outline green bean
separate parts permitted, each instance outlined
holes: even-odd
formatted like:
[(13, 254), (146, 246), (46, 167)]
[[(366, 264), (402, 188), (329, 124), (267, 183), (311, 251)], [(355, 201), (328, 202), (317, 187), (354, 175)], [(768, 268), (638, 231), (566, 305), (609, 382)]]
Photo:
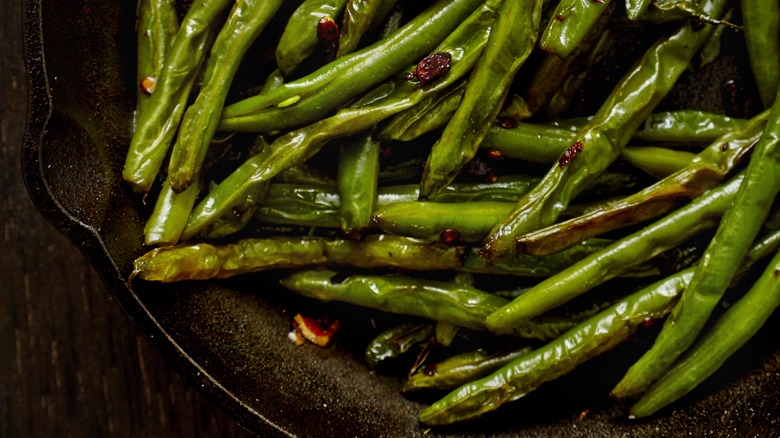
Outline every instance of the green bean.
[(166, 179), (158, 196), (153, 211), (144, 228), (144, 245), (172, 245), (178, 243), (187, 223), (189, 215), (196, 201), (199, 191), (198, 184), (194, 184), (182, 193), (176, 193)]
[(685, 274), (677, 273), (669, 277), (630, 295), (604, 310), (580, 323), (548, 344), (519, 357), (488, 376), (461, 386), (427, 408), (420, 415), (420, 421), (427, 425), (442, 425), (464, 420), (496, 409), (502, 404), (519, 399), (548, 381), (553, 380), (571, 371), (580, 364), (612, 348), (631, 336), (640, 324), (664, 316), (684, 286)]
[(459, 246), (451, 246), (402, 237), (386, 235), (370, 235), (362, 241), (309, 237), (284, 237), (245, 239), (223, 245), (197, 244), (156, 248), (135, 260), (133, 276), (147, 281), (168, 282), (230, 277), (241, 274), (272, 269), (327, 265), (332, 266), (353, 266), (359, 268), (397, 268), (415, 271), (450, 270), (478, 273), (529, 276), (548, 276), (560, 271), (574, 262), (608, 245), (610, 241), (591, 239), (567, 250), (545, 257), (515, 255), (489, 266), (476, 254), (476, 249)]
[(427, 54), (451, 33), (477, 8), (482, 4), (481, 0), (439, 0), (392, 35), (364, 49), (343, 57), (300, 79), (286, 84), (270, 94), (252, 97), (225, 107), (219, 129), (260, 132), (274, 131), (312, 123), (330, 115), (339, 107), (358, 95), (392, 76)]
[(514, 204), (506, 202), (475, 202), (463, 204), (432, 202), (401, 202), (385, 206), (374, 213), (373, 221), (379, 228), (388, 233), (426, 239), (437, 239), (441, 238), (446, 241), (447, 232), (453, 240), (466, 241), (477, 241), (485, 238), (488, 232), (510, 212)]
[[(139, 2), (136, 31), (138, 36), (137, 53), (137, 69), (136, 78), (138, 85), (136, 105), (136, 118), (139, 119), (147, 105), (150, 95), (164, 67), (165, 59), (170, 50), (179, 26), (176, 10), (175, 0), (143, 0)], [(151, 81), (152, 88), (147, 88), (150, 84), (145, 83)]]
[(524, 355), (531, 351), (531, 347), (525, 346), (519, 348), (502, 351), (493, 354), (489, 354), (481, 349), (476, 351), (458, 354), (435, 364), (422, 366), (403, 383), (402, 392), (410, 392), (428, 389), (449, 390), (488, 375), (519, 357)]
[(746, 121), (742, 119), (737, 119), (721, 115), (692, 110), (679, 110), (654, 114), (644, 122), (632, 137), (632, 141), (683, 146), (713, 141), (722, 136), (742, 126)]
[(647, 174), (656, 178), (661, 179), (671, 175), (690, 165), (692, 161), (696, 158), (697, 154), (691, 152), (652, 146), (635, 146), (631, 147), (626, 147), (621, 153), (620, 158), (624, 161), (629, 163)]
[(506, 306), (490, 315), (486, 320), (486, 324), (493, 333), (502, 333), (529, 319), (566, 302), (588, 291), (592, 288), (665, 251), (678, 245), (699, 232), (714, 226), (733, 200), (743, 178), (741, 174), (729, 182), (707, 192), (686, 206), (642, 229), (617, 241), (608, 247), (586, 257), (559, 273), (541, 282)]
[(767, 108), (772, 106), (780, 80), (780, 4), (775, 1), (751, 0), (741, 0), (741, 7), (746, 45), (752, 71), (758, 87), (762, 103)]
[(751, 156), (746, 172), (744, 181), (730, 208), (725, 214), (716, 233), (702, 257), (690, 285), (673, 311), (650, 350), (632, 366), (614, 391), (620, 397), (635, 395), (645, 389), (654, 380), (662, 376), (664, 372), (694, 341), (733, 278), (738, 266), (735, 262), (743, 258), (766, 217), (780, 188), (780, 101), (773, 106), (763, 133)]
[(185, 246), (156, 248), (135, 260), (134, 276), (149, 281), (168, 282), (188, 280), (202, 280), (214, 278), (225, 278), (246, 273), (272, 269), (299, 267), (327, 264), (334, 265), (348, 265), (363, 268), (397, 267), (415, 270), (453, 269), (460, 266), (464, 248), (435, 245), (416, 240), (382, 235), (372, 236), (361, 242), (346, 240), (309, 237), (278, 237), (240, 240), (234, 243), (216, 246), (203, 243)]
[(359, 133), (371, 128), (381, 121), (390, 116), (413, 106), (426, 97), (448, 86), (470, 71), (487, 39), (490, 26), (495, 17), (494, 0), (489, 0), (466, 20), (438, 47), (437, 52), (453, 53), (449, 73), (435, 82), (421, 88), (402, 78), (398, 78), (377, 88), (352, 105), (339, 111), (336, 115), (278, 137), (267, 149), (248, 160), (209, 193), (196, 207), (193, 214), (215, 208), (230, 209), (241, 199), (243, 192), (250, 189), (255, 184), (273, 177), (281, 171), (301, 164), (318, 151), (330, 140)]
[[(711, 26), (694, 29), (689, 22), (676, 31), (655, 43), (620, 82), (590, 122), (577, 133), (577, 140), (550, 169), (538, 186), (519, 201), (515, 210), (504, 222), (495, 228), (483, 246), (483, 256), (491, 261), (514, 250), (516, 237), (553, 223), (572, 198), (591, 182), (614, 161), (642, 122), (649, 117), (654, 108), (672, 87), (679, 76), (688, 66), (690, 60), (711, 32)], [(725, 0), (704, 0), (705, 10), (719, 15), (725, 4)]]
[(168, 172), (170, 183), (176, 192), (184, 191), (198, 176), (209, 145), (216, 130), (219, 119), (230, 85), (244, 55), (251, 45), (274, 16), (284, 0), (238, 0), (231, 11), (223, 28), (216, 38), (206, 65), (200, 91), (194, 103), (188, 108), (183, 117), (177, 140), (173, 147)]
[(688, 162), (687, 166), (639, 192), (578, 217), (520, 236), (517, 240), (519, 250), (526, 253), (540, 255), (560, 250), (578, 242), (621, 227), (641, 222), (668, 212), (682, 203), (699, 196), (719, 183), (751, 150), (753, 146), (759, 139), (766, 123), (766, 112), (751, 120), (740, 129), (722, 137)]
[(345, 9), (337, 54), (339, 58), (354, 51), (357, 47), (364, 33), (379, 24), (392, 10), (395, 6), (398, 0), (349, 0)]
[(540, 48), (544, 51), (560, 58), (565, 58), (571, 55), (582, 43), (602, 16), (608, 11), (611, 0), (592, 1), (572, 0), (561, 0), (558, 4), (541, 37), (539, 43)]
[(278, 68), (285, 77), (292, 75), (300, 64), (314, 51), (318, 44), (317, 31), (318, 21), (324, 17), (330, 17), (335, 20), (344, 10), (347, 0), (304, 0), (289, 19), (277, 46), (276, 51), (276, 59)]
[(406, 323), (399, 326), (391, 328), (381, 333), (369, 343), (364, 354), (369, 369), (374, 369), (383, 361), (401, 356), (420, 344), (428, 341), (434, 335), (434, 325), (426, 323), (420, 324)]
[(127, 155), (123, 171), (123, 178), (137, 191), (148, 192), (156, 178), (185, 109), (186, 103), (202, 64), (206, 57), (207, 48), (216, 32), (219, 19), (222, 13), (230, 4), (231, 0), (216, 0), (208, 3), (194, 3), (185, 16), (169, 51), (154, 92), (136, 123), (136, 128)]
[(354, 234), (369, 226), (377, 201), (377, 181), (379, 166), (379, 155), (380, 143), (373, 139), (371, 130), (349, 139), (341, 145), (337, 179), (339, 195), (341, 200), (340, 217), (341, 229), (348, 234)]
[(535, 45), (541, 14), (542, 0), (503, 0), (496, 21), (492, 28), (485, 48), (466, 87), (461, 103), (439, 139), (434, 145), (428, 158), (421, 183), (420, 200), (433, 199), (440, 189), (451, 182), (463, 166), (474, 156), (492, 121), (498, 114), (505, 99), (514, 76), (530, 54)]
[(759, 330), (780, 303), (780, 253), (777, 253), (761, 276), (746, 294), (730, 307), (717, 321), (688, 351), (663, 377), (645, 392), (638, 402), (630, 410), (630, 418), (641, 418), (652, 414), (686, 394), (713, 373), (731, 356)]
[(300, 271), (279, 281), (286, 288), (298, 294), (324, 301), (342, 301), (387, 312), (423, 317), (437, 321), (444, 321), (463, 327), (479, 330), (486, 329), (482, 323), (486, 316), (508, 301), (504, 298), (480, 291), (471, 287), (415, 278), (376, 276), (351, 276), (335, 283), (330, 280), (336, 273), (332, 271)]
[[(325, 302), (334, 301), (345, 302), (386, 312), (421, 317), (476, 330), (485, 330), (483, 323), (484, 317), (507, 302), (505, 298), (466, 285), (398, 276), (368, 275), (353, 275), (335, 282), (330, 280), (338, 273), (328, 270), (298, 271), (280, 280), (281, 285), (298, 294)], [(510, 332), (512, 335), (542, 340), (550, 340), (576, 325), (576, 321), (560, 318), (554, 320), (550, 319), (532, 320)]]

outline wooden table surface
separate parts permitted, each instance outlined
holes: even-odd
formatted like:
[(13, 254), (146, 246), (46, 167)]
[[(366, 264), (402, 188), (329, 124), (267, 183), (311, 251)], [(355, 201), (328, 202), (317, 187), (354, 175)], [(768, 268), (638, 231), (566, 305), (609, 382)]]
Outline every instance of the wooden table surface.
[(22, 4), (21, 0), (0, 0), (0, 164), (0, 232), (2, 236), (0, 255), (0, 422), (0, 437), (248, 437), (253, 436), (187, 384), (174, 372), (125, 315), (81, 253), (40, 215), (28, 197), (21, 175), (20, 158), (26, 111), (26, 90), (21, 23)]

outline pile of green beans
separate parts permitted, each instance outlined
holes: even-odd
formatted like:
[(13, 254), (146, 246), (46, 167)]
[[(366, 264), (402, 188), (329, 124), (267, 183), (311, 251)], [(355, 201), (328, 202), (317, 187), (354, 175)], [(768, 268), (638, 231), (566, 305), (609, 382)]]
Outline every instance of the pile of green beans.
[[(742, 24), (720, 21), (729, 1), (440, 0), (420, 6), (404, 0), (306, 0), (295, 6), (281, 1), (225, 0), (192, 3), (184, 14), (172, 0), (141, 0), (138, 19), (137, 113), (122, 175), (142, 201), (155, 199), (143, 235), (148, 251), (135, 260), (130, 281), (212, 281), (262, 271), (274, 271), (282, 289), (322, 302), (335, 301), (409, 317), (408, 322), (375, 333), (364, 354), (369, 368), (420, 352), (402, 391), (449, 392), (420, 412), (419, 422), (430, 427), (470, 419), (517, 399), (630, 338), (644, 322), (667, 318), (649, 350), (630, 367), (610, 395), (637, 401), (628, 411), (629, 419), (650, 416), (679, 399), (710, 375), (756, 333), (780, 303), (780, 207), (776, 206), (780, 183), (780, 15), (776, 2), (741, 1)], [(710, 58), (723, 34), (717, 26), (740, 27), (754, 81), (756, 107), (739, 118), (688, 108), (656, 110), (686, 71), (704, 68), (693, 60), (705, 44)], [(595, 113), (583, 113), (574, 103), (604, 59), (614, 59), (619, 30), (632, 26), (656, 38), (625, 72)], [(746, 292), (724, 313), (714, 312), (728, 288)], [(249, 58), (255, 48), (272, 49), (268, 65)], [(261, 88), (235, 79), (266, 78)], [(501, 347), (478, 345), (485, 336), (494, 337)], [(422, 364), (432, 349), (442, 361)]]

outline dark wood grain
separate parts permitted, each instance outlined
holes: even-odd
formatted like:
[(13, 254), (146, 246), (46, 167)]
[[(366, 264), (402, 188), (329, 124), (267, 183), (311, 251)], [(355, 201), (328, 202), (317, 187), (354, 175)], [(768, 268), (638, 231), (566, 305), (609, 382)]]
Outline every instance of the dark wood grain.
[(0, 231), (2, 238), (0, 257), (0, 424), (0, 437), (200, 437), (248, 437), (253, 436), (183, 381), (167, 364), (125, 315), (86, 260), (70, 242), (42, 218), (27, 196), (20, 170), (20, 157), (26, 110), (26, 91), (21, 24), (22, 4), (19, 0), (0, 0), (0, 174)]

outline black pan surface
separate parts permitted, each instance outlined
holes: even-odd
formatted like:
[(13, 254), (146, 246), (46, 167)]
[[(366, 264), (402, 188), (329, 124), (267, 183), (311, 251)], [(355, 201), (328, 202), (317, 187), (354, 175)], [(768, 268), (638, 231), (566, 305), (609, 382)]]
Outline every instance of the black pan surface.
[[(649, 344), (654, 328), (644, 329), (634, 340), (590, 362), (568, 376), (543, 386), (539, 391), (480, 420), (452, 427), (429, 430), (417, 423), (416, 416), (434, 397), (402, 397), (399, 376), (367, 371), (361, 351), (373, 334), (366, 327), (392, 323), (394, 318), (341, 305), (325, 306), (283, 293), (270, 276), (258, 274), (226, 281), (161, 285), (127, 280), (133, 258), (144, 252), (141, 241), (143, 218), (151, 208), (121, 182), (121, 163), (131, 136), (134, 104), (135, 1), (86, 1), (26, 0), (25, 32), (30, 108), (23, 158), (24, 175), (31, 197), (42, 213), (86, 254), (126, 312), (175, 369), (210, 399), (259, 436), (388, 436), (677, 436), (689, 433), (695, 436), (774, 436), (780, 434), (780, 345), (776, 335), (780, 321), (775, 318), (712, 378), (672, 408), (646, 421), (632, 422), (625, 417), (625, 407), (612, 402), (606, 393)], [(694, 75), (683, 76), (680, 86), (661, 106), (755, 113), (754, 96), (748, 84), (735, 100), (723, 85), (732, 79), (737, 86), (751, 83), (739, 37), (727, 31), (721, 59)], [(298, 347), (288, 339), (291, 315), (307, 309), (339, 316), (343, 326), (336, 344), (325, 349), (309, 345)], [(590, 83), (596, 97), (616, 73), (607, 69)], [(631, 46), (624, 52), (615, 56), (630, 56)]]

